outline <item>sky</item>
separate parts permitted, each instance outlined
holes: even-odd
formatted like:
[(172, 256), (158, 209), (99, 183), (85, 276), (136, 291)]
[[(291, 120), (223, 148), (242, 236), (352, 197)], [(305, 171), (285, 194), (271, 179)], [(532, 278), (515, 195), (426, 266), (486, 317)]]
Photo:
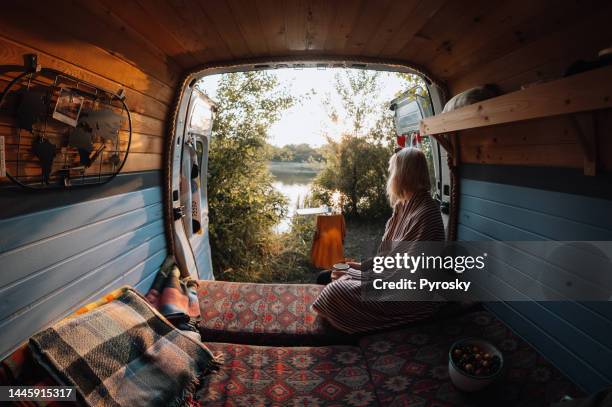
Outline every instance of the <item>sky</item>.
[[(326, 143), (325, 134), (337, 139), (350, 122), (347, 117), (342, 117), (336, 122), (332, 122), (323, 101), (327, 98), (335, 105), (341, 103), (334, 87), (334, 75), (343, 68), (330, 68), (324, 69), (310, 68), (298, 69), (288, 68), (271, 71), (279, 80), (281, 86), (286, 86), (291, 95), (304, 98), (305, 103), (299, 103), (282, 113), (280, 120), (272, 126), (269, 132), (269, 143), (277, 146), (306, 143), (316, 148)], [(401, 80), (395, 73), (381, 72), (381, 88), (377, 98), (372, 103), (388, 104), (396, 95), (406, 90), (406, 82)], [(216, 90), (220, 75), (212, 75), (202, 79), (202, 88), (214, 101), (216, 94)]]

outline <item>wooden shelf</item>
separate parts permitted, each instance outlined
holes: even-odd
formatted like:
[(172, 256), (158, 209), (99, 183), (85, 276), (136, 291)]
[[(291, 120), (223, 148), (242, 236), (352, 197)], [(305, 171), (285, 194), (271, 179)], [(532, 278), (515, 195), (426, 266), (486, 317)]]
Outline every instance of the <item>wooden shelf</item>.
[(533, 86), (526, 89), (510, 93), (480, 102), (446, 113), (423, 119), (420, 125), (420, 131), (422, 135), (432, 135), (456, 132), (467, 129), (559, 115), (612, 108), (612, 65), (569, 77)]

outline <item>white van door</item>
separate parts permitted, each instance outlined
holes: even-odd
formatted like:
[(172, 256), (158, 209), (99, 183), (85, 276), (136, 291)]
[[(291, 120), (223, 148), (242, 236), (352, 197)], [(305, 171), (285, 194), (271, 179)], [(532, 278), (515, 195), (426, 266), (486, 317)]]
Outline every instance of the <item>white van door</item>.
[(198, 88), (193, 88), (188, 102), (185, 123), (179, 130), (183, 132), (182, 137), (177, 138), (178, 142), (175, 148), (172, 182), (173, 196), (173, 213), (174, 221), (173, 234), (176, 259), (181, 269), (188, 272), (193, 278), (202, 279), (213, 279), (211, 255), (210, 249), (208, 227), (207, 169), (209, 144), (214, 116), (214, 103), (202, 92)]

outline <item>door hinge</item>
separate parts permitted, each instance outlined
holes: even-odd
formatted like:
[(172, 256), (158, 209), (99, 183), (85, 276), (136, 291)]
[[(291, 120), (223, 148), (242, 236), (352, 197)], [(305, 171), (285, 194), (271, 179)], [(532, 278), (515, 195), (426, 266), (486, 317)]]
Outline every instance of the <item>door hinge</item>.
[(185, 206), (180, 206), (178, 207), (174, 207), (173, 210), (174, 219), (175, 221), (185, 217)]

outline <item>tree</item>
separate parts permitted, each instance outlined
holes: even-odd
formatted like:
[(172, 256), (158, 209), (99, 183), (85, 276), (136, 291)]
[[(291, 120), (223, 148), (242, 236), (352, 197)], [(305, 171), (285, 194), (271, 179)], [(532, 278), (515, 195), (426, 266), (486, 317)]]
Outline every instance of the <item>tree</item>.
[[(273, 244), (270, 231), (285, 215), (286, 201), (282, 194), (274, 189), (271, 176), (265, 164), (267, 131), (278, 120), (281, 112), (292, 105), (293, 99), (280, 87), (276, 78), (268, 72), (225, 73), (221, 78), (216, 93), (217, 111), (210, 145), (208, 187), (211, 248), (215, 270), (223, 272), (234, 269), (245, 273), (263, 263)], [(239, 274), (234, 274), (234, 278), (240, 278)]]
[(335, 89), (342, 103), (338, 106), (333, 105), (329, 98), (326, 102), (329, 114), (332, 120), (337, 121), (341, 117), (347, 118), (351, 123), (351, 127), (347, 129), (347, 133), (357, 136), (367, 134), (372, 117), (376, 117), (382, 107), (372, 103), (372, 97), (380, 91), (379, 73), (375, 71), (357, 70), (346, 70), (335, 75)]
[(317, 148), (316, 149), (305, 143), (300, 144), (291, 144), (280, 147), (268, 144), (266, 147), (267, 153), (267, 158), (272, 161), (306, 163), (315, 162), (320, 162), (323, 158), (321, 153)]
[[(342, 211), (352, 217), (357, 217), (361, 216), (375, 218), (388, 215), (390, 209), (387, 202), (385, 190), (385, 183), (390, 152), (387, 146), (371, 142), (364, 137), (360, 137), (349, 134), (344, 134), (339, 141), (328, 140), (326, 152), (326, 165), (316, 179), (313, 193), (316, 198), (329, 205), (338, 205)], [(335, 191), (340, 192), (340, 202), (332, 202)]]
[[(380, 88), (381, 73), (374, 71), (346, 71), (336, 74), (335, 89), (340, 97), (340, 105), (334, 105), (328, 100), (328, 112), (332, 120), (341, 120), (341, 116), (350, 124), (337, 142), (328, 137), (328, 143), (325, 149), (326, 166), (316, 179), (313, 194), (314, 200), (330, 205), (339, 205), (341, 210), (351, 217), (385, 217), (391, 212), (386, 195), (386, 182), (388, 174), (388, 162), (396, 144), (395, 139), (396, 134), (393, 113), (386, 102), (375, 104)], [(414, 75), (406, 74), (397, 74), (400, 78), (406, 81), (406, 87), (411, 94), (419, 94), (423, 91), (422, 80)], [(340, 203), (333, 202), (332, 196), (340, 195)]]
[[(380, 89), (380, 73), (375, 71), (349, 70), (336, 74), (334, 87), (340, 98), (340, 105), (335, 105), (328, 99), (327, 106), (331, 120), (344, 120), (349, 123), (339, 141), (335, 141), (328, 137), (328, 143), (325, 149), (326, 166), (316, 179), (313, 194), (315, 198), (329, 205), (339, 205), (343, 212), (352, 217), (364, 216), (371, 217), (385, 216), (390, 212), (385, 193), (385, 183), (389, 158), (392, 152), (393, 128), (393, 119), (386, 105), (373, 103)], [(340, 194), (340, 203), (332, 202), (332, 196)]]

